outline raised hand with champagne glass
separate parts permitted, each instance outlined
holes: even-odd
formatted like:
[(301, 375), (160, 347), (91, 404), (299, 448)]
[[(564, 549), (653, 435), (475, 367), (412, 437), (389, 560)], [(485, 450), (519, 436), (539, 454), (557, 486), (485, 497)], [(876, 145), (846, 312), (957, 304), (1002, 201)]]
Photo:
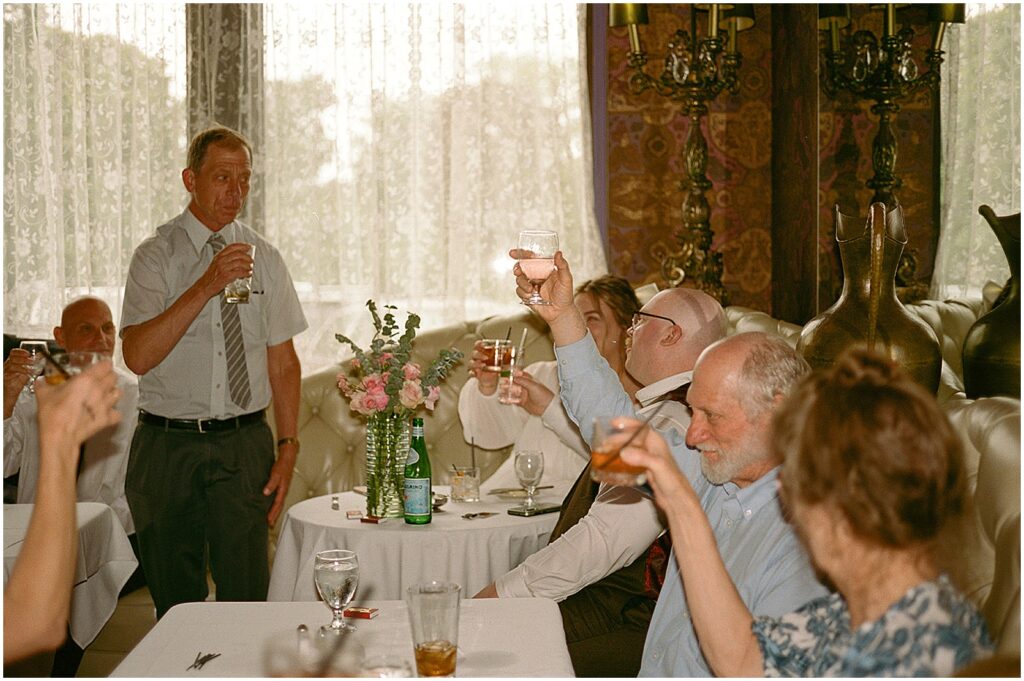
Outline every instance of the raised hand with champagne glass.
[(525, 230), (519, 233), (517, 256), (519, 268), (527, 277), (531, 284), (531, 291), (529, 297), (522, 302), (531, 306), (543, 306), (552, 304), (540, 294), (541, 287), (554, 271), (554, 257), (558, 250), (558, 234), (549, 230)]
[(21, 348), (12, 348), (4, 364), (3, 372), (4, 388), (4, 420), (10, 418), (19, 396), (35, 378), (38, 374), (34, 357), (28, 350)]

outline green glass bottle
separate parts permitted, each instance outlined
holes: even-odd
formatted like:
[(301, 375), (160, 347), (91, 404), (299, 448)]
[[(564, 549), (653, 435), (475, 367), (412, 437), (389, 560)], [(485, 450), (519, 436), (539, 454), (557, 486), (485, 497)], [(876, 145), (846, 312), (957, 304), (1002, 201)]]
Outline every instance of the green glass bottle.
[(424, 436), (424, 418), (417, 417), (413, 419), (411, 444), (405, 470), (404, 495), (404, 512), (405, 522), (411, 524), (426, 524), (432, 521), (431, 467)]

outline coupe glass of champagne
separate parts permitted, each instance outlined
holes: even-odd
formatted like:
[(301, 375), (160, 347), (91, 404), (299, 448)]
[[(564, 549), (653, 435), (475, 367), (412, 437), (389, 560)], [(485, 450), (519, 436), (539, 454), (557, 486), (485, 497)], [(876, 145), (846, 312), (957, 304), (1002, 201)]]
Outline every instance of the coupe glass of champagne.
[(526, 305), (551, 305), (540, 295), (540, 287), (555, 270), (554, 257), (559, 248), (557, 232), (547, 230), (526, 230), (519, 233), (518, 244), (519, 264), (524, 275), (530, 280), (533, 290), (527, 300), (522, 302)]
[(343, 611), (353, 598), (358, 587), (359, 575), (358, 559), (354, 551), (346, 550), (327, 550), (319, 552), (315, 555), (314, 570), (315, 585), (321, 597), (332, 613), (332, 620), (329, 624), (321, 626), (321, 631), (325, 633), (345, 633), (355, 631), (355, 627), (343, 620)]
[(28, 382), (26, 387), (30, 393), (35, 393), (34, 386), (35, 378), (42, 374), (44, 368), (46, 363), (45, 353), (48, 344), (44, 341), (21, 341), (19, 347), (28, 352), (31, 357), (34, 372), (32, 377)]
[(535, 507), (534, 494), (542, 478), (544, 467), (544, 457), (542, 451), (532, 450), (519, 450), (515, 452), (514, 466), (518, 480), (527, 492), (527, 497), (521, 509), (531, 509)]

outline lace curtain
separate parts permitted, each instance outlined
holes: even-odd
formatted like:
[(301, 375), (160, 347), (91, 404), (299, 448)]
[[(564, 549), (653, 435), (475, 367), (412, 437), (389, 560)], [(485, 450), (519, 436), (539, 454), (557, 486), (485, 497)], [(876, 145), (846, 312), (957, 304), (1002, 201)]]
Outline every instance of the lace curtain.
[(421, 314), (425, 328), (519, 309), (508, 254), (522, 228), (556, 229), (578, 282), (607, 270), (594, 210), (585, 50), (585, 6), (572, 4), (466, 3), (264, 4), (266, 141), (259, 161), (266, 166), (266, 236), (282, 250), (294, 277), (312, 328), (296, 340), (307, 371), (337, 360), (341, 351), (333, 335), (341, 330), (366, 343), (372, 326), (364, 303), (370, 298)]
[(130, 256), (137, 244), (184, 205), (180, 180), (185, 141), (184, 15), (180, 7), (157, 5), (4, 4), (4, 329), (24, 335), (49, 336), (66, 301), (88, 292), (108, 301), (117, 320)]
[[(263, 97), (229, 96), (243, 132), (262, 143), (254, 152), (262, 206), (249, 205), (246, 218), (283, 251), (312, 328), (295, 339), (306, 372), (336, 361), (342, 351), (333, 334), (342, 331), (365, 343), (371, 326), (364, 304), (370, 298), (421, 314), (424, 328), (520, 309), (507, 253), (522, 228), (554, 228), (579, 280), (607, 271), (594, 211), (585, 50), (585, 5), (529, 4), (266, 3), (259, 18), (246, 5), (229, 26), (219, 12), (192, 13), (186, 39), (183, 5), (5, 5), (5, 329), (47, 336), (67, 299), (88, 291), (107, 299), (117, 320), (130, 253), (154, 229), (181, 210), (188, 198), (180, 184), (189, 115), (184, 104), (217, 100), (226, 80), (262, 78)], [(248, 62), (240, 71), (209, 51), (264, 44), (262, 70)], [(185, 93), (186, 53), (194, 63)], [(214, 102), (206, 116), (216, 118), (222, 109)]]
[(947, 54), (941, 86), (942, 135), (944, 140), (942, 154), (942, 228), (930, 296), (939, 299), (954, 297), (980, 297), (984, 286), (990, 281), (1002, 286), (1009, 276), (1008, 264), (996, 238), (978, 211), (979, 205), (988, 204), (999, 216), (1020, 212), (1020, 6), (1016, 4), (990, 5), (967, 4), (967, 23), (950, 27), (944, 45)]

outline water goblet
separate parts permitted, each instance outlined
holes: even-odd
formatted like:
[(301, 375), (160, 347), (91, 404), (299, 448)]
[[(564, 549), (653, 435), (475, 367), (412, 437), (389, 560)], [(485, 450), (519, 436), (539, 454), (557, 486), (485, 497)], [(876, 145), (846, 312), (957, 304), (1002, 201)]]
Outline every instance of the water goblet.
[(534, 494), (542, 478), (544, 467), (544, 457), (542, 451), (532, 450), (517, 450), (514, 455), (514, 467), (518, 480), (526, 491), (527, 497), (521, 509), (531, 509), (535, 508)]
[(530, 280), (533, 290), (529, 297), (522, 303), (526, 305), (550, 305), (551, 303), (543, 298), (540, 293), (541, 286), (555, 270), (554, 257), (559, 248), (557, 232), (547, 230), (526, 230), (519, 233), (518, 246), (519, 265), (524, 275)]
[(359, 571), (358, 560), (355, 552), (348, 550), (326, 550), (316, 553), (314, 564), (314, 579), (317, 590), (323, 600), (332, 613), (332, 620), (329, 624), (321, 626), (321, 631), (325, 633), (345, 633), (355, 631), (355, 627), (343, 620), (343, 611), (353, 598), (357, 590), (359, 579)]
[(45, 353), (47, 350), (47, 343), (44, 341), (21, 341), (19, 347), (29, 353), (31, 357), (34, 374), (26, 384), (26, 388), (31, 394), (35, 394), (34, 385), (35, 378), (42, 374), (44, 368), (46, 363)]

